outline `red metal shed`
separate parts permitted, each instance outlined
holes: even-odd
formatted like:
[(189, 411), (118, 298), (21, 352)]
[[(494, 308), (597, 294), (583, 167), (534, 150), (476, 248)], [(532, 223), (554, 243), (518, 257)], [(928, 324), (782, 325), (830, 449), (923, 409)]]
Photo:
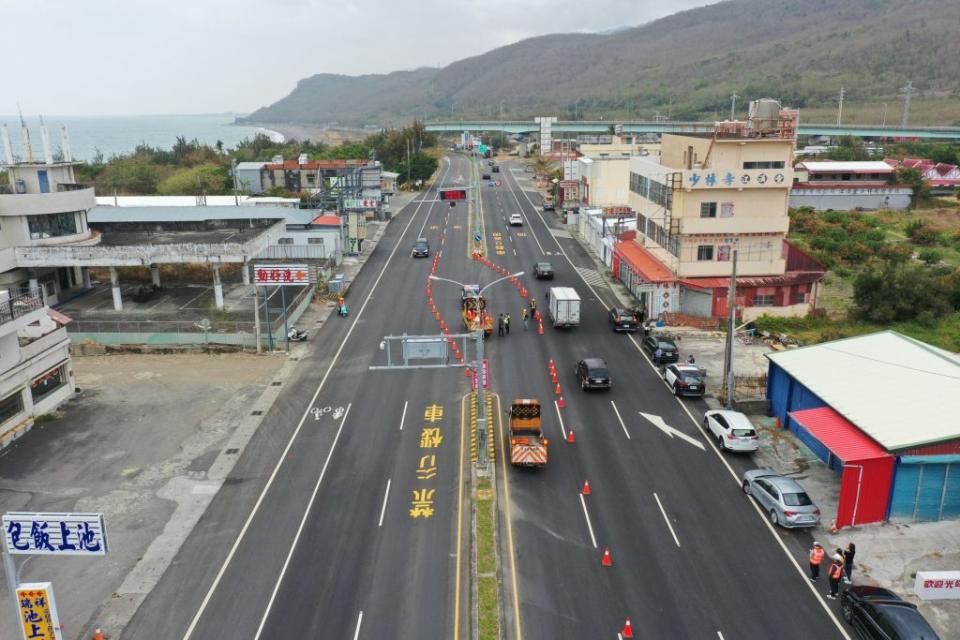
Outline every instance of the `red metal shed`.
[[(839, 501), (835, 522), (837, 528), (886, 520), (890, 496), (895, 458), (859, 429), (830, 407), (820, 407), (790, 412), (792, 419), (827, 451), (827, 465), (841, 474), (841, 485)], [(801, 435), (801, 440), (809, 441)]]

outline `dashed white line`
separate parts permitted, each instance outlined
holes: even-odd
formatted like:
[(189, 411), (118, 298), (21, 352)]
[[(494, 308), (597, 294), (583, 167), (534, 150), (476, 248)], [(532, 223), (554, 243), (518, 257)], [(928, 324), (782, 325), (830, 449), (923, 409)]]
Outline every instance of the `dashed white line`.
[(382, 527), (383, 523), (390, 490), (391, 483), (391, 479), (388, 478), (385, 491), (383, 502), (378, 524), (378, 527)]
[(724, 640), (724, 637), (720, 631), (718, 629), (717, 634), (720, 640)]
[(592, 544), (594, 548), (597, 548), (597, 543), (589, 516), (584, 498), (581, 493), (579, 496), (587, 524)]
[(619, 412), (614, 402), (611, 399), (610, 403), (625, 434), (628, 439), (632, 439)]
[(555, 400), (554, 402), (557, 415), (559, 422), (564, 441), (568, 438), (561, 412), (559, 406), (558, 401)]
[(654, 496), (660, 510), (674, 540), (677, 546), (680, 547), (680, 543), (661, 502), (656, 492), (654, 492)]
[(399, 430), (402, 431), (403, 429), (405, 417), (407, 411), (408, 405), (408, 401), (405, 401), (402, 413)]
[(357, 624), (354, 636), (354, 640), (356, 640), (359, 638), (359, 634), (363, 616), (363, 612), (361, 610), (358, 617)]

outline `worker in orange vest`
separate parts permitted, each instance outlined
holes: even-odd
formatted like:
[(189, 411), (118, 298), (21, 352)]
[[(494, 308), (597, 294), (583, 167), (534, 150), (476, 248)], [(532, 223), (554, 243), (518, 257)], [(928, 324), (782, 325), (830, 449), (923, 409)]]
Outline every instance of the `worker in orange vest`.
[(831, 599), (836, 599), (839, 589), (840, 582), (843, 576), (844, 571), (843, 566), (843, 557), (839, 554), (835, 554), (833, 557), (833, 562), (829, 568), (828, 575), (830, 586), (830, 594), (827, 595)]
[(818, 579), (821, 565), (825, 556), (825, 551), (821, 544), (815, 541), (812, 548), (809, 553), (810, 579), (815, 582)]

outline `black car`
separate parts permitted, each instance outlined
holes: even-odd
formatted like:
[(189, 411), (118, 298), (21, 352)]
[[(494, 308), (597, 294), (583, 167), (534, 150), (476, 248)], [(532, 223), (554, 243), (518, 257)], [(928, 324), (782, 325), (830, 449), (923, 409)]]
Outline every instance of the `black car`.
[(428, 257), (430, 250), (428, 241), (424, 238), (418, 238), (415, 242), (413, 247), (412, 254), (413, 257)]
[(662, 352), (662, 362), (677, 362), (679, 359), (679, 350), (673, 340), (652, 335), (646, 337), (643, 342), (644, 348), (653, 359), (658, 347)]
[(630, 310), (622, 308), (612, 308), (608, 315), (608, 319), (614, 331), (634, 332), (640, 327), (635, 314)]
[(705, 392), (705, 384), (702, 370), (693, 365), (675, 363), (666, 367), (664, 371), (664, 378), (673, 391), (674, 395), (681, 396), (703, 396)]
[(840, 594), (841, 610), (844, 620), (854, 628), (858, 637), (867, 640), (938, 640), (938, 636), (918, 611), (916, 605), (905, 601), (891, 591), (878, 587), (856, 585), (846, 589)]
[(500, 167), (496, 165), (493, 165), (491, 171), (494, 173), (499, 173), (500, 171)]
[(482, 180), (489, 181), (487, 180), (491, 180), (491, 176), (489, 173), (486, 173), (482, 174)]
[(606, 363), (603, 359), (597, 358), (586, 358), (579, 361), (576, 368), (576, 375), (582, 389), (610, 389), (612, 383)]
[(549, 262), (539, 262), (535, 264), (533, 269), (536, 279), (554, 279), (554, 272), (552, 266)]

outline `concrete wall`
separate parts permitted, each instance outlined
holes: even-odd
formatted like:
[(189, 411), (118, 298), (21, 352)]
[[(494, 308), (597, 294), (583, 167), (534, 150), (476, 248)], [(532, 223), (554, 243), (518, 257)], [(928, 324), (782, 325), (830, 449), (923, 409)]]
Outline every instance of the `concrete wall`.
[(818, 211), (834, 210), (845, 211), (861, 209), (870, 210), (883, 209), (904, 210), (909, 208), (911, 201), (911, 190), (887, 189), (890, 193), (857, 194), (855, 193), (847, 194), (835, 192), (829, 193), (813, 193), (817, 191), (825, 191), (820, 189), (797, 189), (792, 191), (789, 199), (790, 207), (798, 207), (809, 206)]
[(743, 322), (754, 320), (764, 315), (775, 317), (805, 317), (812, 309), (812, 304), (806, 303), (783, 306), (744, 307), (742, 314)]
[(96, 206), (96, 202), (93, 188), (72, 191), (43, 193), (11, 194), (0, 194), (0, 216), (21, 216), (57, 213), (67, 211), (88, 210)]

